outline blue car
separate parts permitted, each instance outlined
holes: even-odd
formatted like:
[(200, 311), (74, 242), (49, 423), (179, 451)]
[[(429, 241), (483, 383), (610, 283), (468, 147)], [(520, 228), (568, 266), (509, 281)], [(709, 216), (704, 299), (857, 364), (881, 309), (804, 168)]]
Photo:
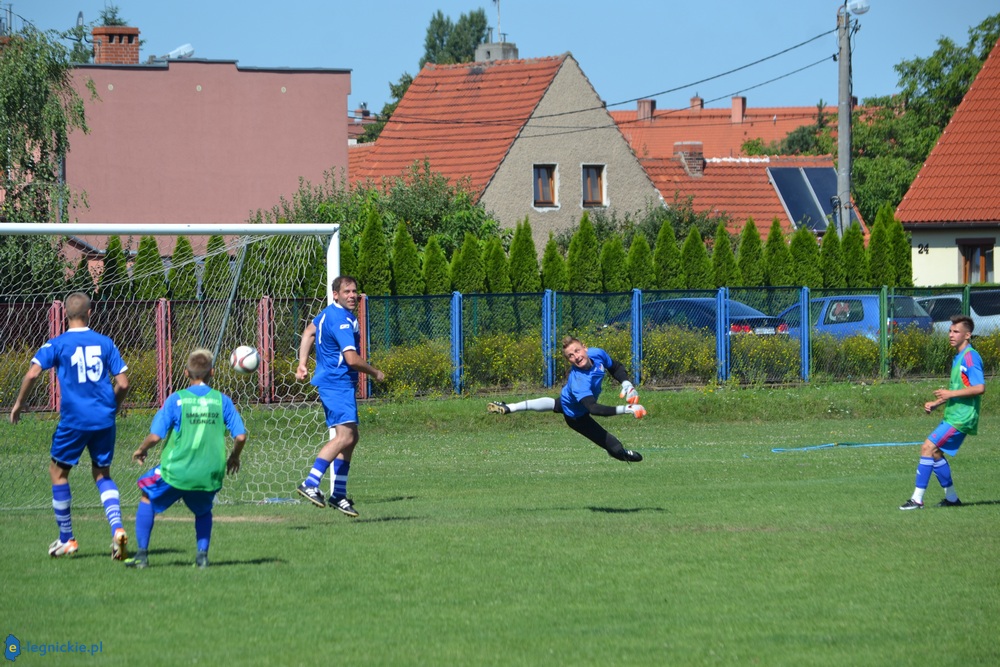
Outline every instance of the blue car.
[[(814, 334), (828, 334), (837, 339), (860, 335), (875, 340), (880, 337), (879, 295), (847, 295), (816, 298), (810, 300), (810, 316)], [(916, 326), (920, 331), (930, 332), (933, 324), (931, 316), (911, 296), (893, 296), (887, 298), (888, 322), (891, 331), (898, 331)], [(778, 315), (787, 323), (790, 335), (798, 336), (801, 329), (802, 319), (799, 305), (793, 305)]]
[[(718, 306), (715, 298), (672, 298), (643, 303), (642, 310), (643, 322), (645, 326), (675, 326), (692, 329), (702, 329), (715, 332)], [(770, 316), (741, 302), (729, 300), (727, 305), (729, 312), (729, 334), (750, 334), (765, 335), (786, 334), (788, 330), (782, 318)], [(612, 319), (607, 325), (621, 325), (631, 320), (631, 311), (625, 311)]]

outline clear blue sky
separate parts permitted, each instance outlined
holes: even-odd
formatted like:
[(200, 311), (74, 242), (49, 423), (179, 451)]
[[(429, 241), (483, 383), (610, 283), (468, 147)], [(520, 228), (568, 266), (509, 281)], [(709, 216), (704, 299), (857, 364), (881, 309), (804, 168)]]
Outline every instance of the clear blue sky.
[[(676, 92), (656, 96), (658, 109), (681, 107), (697, 92), (710, 107), (727, 107), (732, 94), (746, 94), (749, 106), (813, 106), (821, 100), (836, 105), (838, 71), (831, 57), (837, 51), (836, 16), (841, 0), (623, 0), (500, 0), (500, 27), (524, 59), (572, 52), (597, 92), (610, 105), (678, 88)], [(142, 60), (190, 42), (197, 58), (236, 60), (244, 66), (351, 69), (352, 77), (351, 111), (364, 101), (376, 112), (389, 100), (388, 83), (406, 72), (416, 75), (428, 23), (438, 8), (453, 20), (477, 8), (485, 9), (496, 38), (497, 10), (492, 0), (380, 0), (287, 0), (283, 2), (195, 0), (118, 0), (119, 14), (142, 32)], [(853, 41), (854, 93), (859, 99), (897, 91), (897, 76), (892, 67), (903, 59), (930, 56), (942, 35), (964, 46), (969, 29), (1000, 9), (996, 0), (870, 0), (871, 11), (858, 17), (861, 26)], [(95, 20), (106, 3), (101, 0), (0, 0), (0, 6), (44, 29), (66, 29), (74, 25), (80, 10), (86, 22)], [(712, 81), (689, 85), (787, 49), (825, 32), (830, 34), (764, 63)], [(821, 60), (820, 64), (763, 86), (755, 86)], [(635, 108), (633, 103), (611, 108)]]

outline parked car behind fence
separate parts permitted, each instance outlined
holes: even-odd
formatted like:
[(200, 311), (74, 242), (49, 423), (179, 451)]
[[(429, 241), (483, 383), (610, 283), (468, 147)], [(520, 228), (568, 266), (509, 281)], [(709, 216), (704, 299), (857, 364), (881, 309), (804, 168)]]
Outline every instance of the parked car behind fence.
[[(831, 335), (838, 340), (852, 336), (861, 335), (877, 341), (880, 332), (879, 295), (842, 295), (814, 298), (810, 300), (810, 317), (814, 333)], [(911, 296), (888, 296), (887, 301), (887, 322), (891, 330), (900, 330), (915, 326), (923, 331), (931, 332), (933, 319)], [(793, 305), (778, 315), (788, 324), (788, 331), (793, 337), (798, 335), (803, 323), (799, 305)]]
[[(705, 297), (659, 299), (642, 305), (643, 326), (662, 326), (667, 325), (693, 329), (705, 329), (714, 334), (716, 328), (718, 305), (716, 298)], [(729, 299), (727, 303), (729, 314), (729, 332), (734, 335), (743, 333), (761, 335), (788, 334), (788, 327), (780, 317), (770, 316), (743, 303)], [(612, 318), (608, 325), (624, 323), (631, 319), (631, 311), (626, 311)]]
[[(969, 315), (974, 319), (976, 335), (991, 333), (1000, 330), (1000, 290), (979, 290), (969, 292)], [(916, 298), (917, 303), (921, 305), (930, 315), (933, 321), (933, 329), (937, 332), (947, 333), (950, 327), (952, 316), (963, 314), (963, 295), (959, 293), (950, 293)]]

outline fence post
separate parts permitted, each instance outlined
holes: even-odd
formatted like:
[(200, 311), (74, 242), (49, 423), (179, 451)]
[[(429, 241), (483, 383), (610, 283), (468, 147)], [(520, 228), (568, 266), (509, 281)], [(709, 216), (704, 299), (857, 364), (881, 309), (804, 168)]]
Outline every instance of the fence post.
[(970, 303), (971, 285), (967, 283), (964, 285), (962, 293), (962, 314), (966, 316), (971, 316)]
[(273, 367), (274, 339), (274, 318), (273, 297), (263, 296), (258, 303), (257, 318), (257, 347), (260, 360), (260, 365), (258, 369), (259, 396), (265, 404), (271, 403), (274, 398)]
[(638, 386), (641, 381), (641, 365), (643, 357), (642, 291), (635, 287), (632, 291), (631, 316), (632, 354), (633, 383)]
[[(364, 360), (368, 360), (367, 352), (370, 346), (369, 333), (370, 331), (368, 313), (368, 298), (366, 294), (361, 294), (358, 303), (358, 312), (356, 316), (359, 324), (359, 337), (361, 349), (359, 351), (359, 356)], [(363, 400), (370, 396), (370, 379), (367, 374), (363, 374), (358, 377), (363, 377), (365, 381), (359, 381), (359, 398)]]
[(157, 405), (163, 405), (168, 397), (172, 392), (172, 339), (170, 323), (170, 302), (165, 298), (159, 298), (156, 303), (155, 310), (155, 322), (154, 326), (156, 342), (157, 370), (156, 374), (157, 394)]
[(730, 371), (729, 360), (730, 355), (728, 293), (728, 287), (722, 287), (717, 290), (716, 299), (716, 342), (717, 376), (718, 380), (724, 382), (728, 380)]
[(451, 350), (453, 369), (452, 373), (453, 391), (458, 394), (462, 394), (464, 345), (463, 341), (463, 295), (456, 290), (452, 295), (450, 307), (451, 323)]
[(552, 354), (554, 337), (554, 292), (550, 289), (546, 289), (543, 294), (542, 303), (542, 341), (543, 383), (546, 388), (554, 385), (554, 362)]
[(888, 377), (890, 369), (889, 348), (889, 328), (888, 287), (883, 285), (879, 292), (879, 309), (881, 316), (879, 336), (880, 362), (880, 375), (883, 379)]
[(802, 287), (800, 291), (799, 307), (800, 311), (800, 351), (801, 379), (805, 382), (809, 382), (810, 378), (811, 356), (811, 327), (812, 329), (810, 302), (810, 291), (808, 287)]
[[(63, 302), (59, 300), (54, 300), (48, 311), (48, 327), (49, 339), (55, 338), (63, 333), (65, 329), (64, 308)], [(56, 411), (60, 410), (61, 404), (61, 396), (57, 380), (55, 368), (49, 370), (49, 381), (47, 406), (49, 411)]]

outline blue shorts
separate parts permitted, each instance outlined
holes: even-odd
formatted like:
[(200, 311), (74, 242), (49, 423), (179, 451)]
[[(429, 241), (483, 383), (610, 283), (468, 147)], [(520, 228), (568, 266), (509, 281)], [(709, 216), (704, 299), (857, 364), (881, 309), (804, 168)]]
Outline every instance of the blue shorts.
[(137, 486), (150, 500), (155, 514), (159, 514), (163, 512), (175, 503), (178, 499), (183, 499), (185, 504), (196, 516), (200, 516), (212, 510), (217, 491), (184, 491), (171, 486), (160, 476), (160, 468), (157, 467), (142, 475), (137, 482)]
[(116, 424), (107, 428), (96, 430), (84, 430), (68, 428), (58, 424), (53, 435), (50, 455), (53, 460), (64, 465), (72, 467), (78, 464), (84, 449), (89, 449), (92, 464), (100, 468), (109, 467), (113, 461), (116, 435)]
[(358, 424), (358, 414), (355, 388), (353, 384), (335, 388), (325, 387), (319, 387), (318, 391), (325, 413), (327, 427), (332, 427), (343, 424)]
[(939, 449), (950, 456), (956, 455), (966, 436), (966, 434), (959, 431), (953, 426), (943, 421), (938, 426), (927, 438)]

